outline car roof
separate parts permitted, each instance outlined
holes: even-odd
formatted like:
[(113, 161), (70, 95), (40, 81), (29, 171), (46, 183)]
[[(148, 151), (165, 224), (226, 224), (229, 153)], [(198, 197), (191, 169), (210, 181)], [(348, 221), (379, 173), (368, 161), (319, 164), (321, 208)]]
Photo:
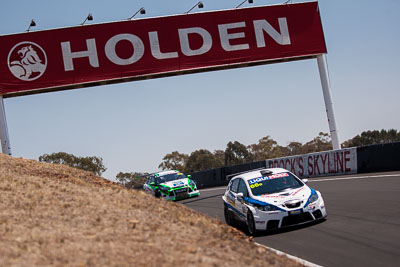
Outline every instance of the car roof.
[(246, 172), (247, 173), (242, 173), (233, 177), (232, 179), (239, 178), (241, 178), (247, 181), (248, 180), (256, 178), (265, 176), (265, 174), (263, 175), (262, 176), (261, 172), (270, 171), (271, 173), (269, 174), (275, 174), (285, 172), (289, 172), (288, 170), (281, 168), (267, 168), (263, 169), (260, 169), (252, 171)]
[(179, 173), (180, 173), (179, 171), (175, 170), (166, 170), (168, 171), (164, 171), (156, 173), (158, 176), (162, 176), (170, 174)]

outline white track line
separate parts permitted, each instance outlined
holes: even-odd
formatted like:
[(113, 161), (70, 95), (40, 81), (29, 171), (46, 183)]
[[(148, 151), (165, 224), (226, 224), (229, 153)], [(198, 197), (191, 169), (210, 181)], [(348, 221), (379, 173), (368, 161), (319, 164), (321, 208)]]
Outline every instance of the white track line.
[(323, 267), (320, 265), (318, 265), (305, 260), (289, 254), (283, 252), (269, 247), (256, 242), (255, 243), (256, 245), (262, 247), (266, 248), (266, 249), (270, 250), (280, 256), (285, 256), (295, 261), (303, 266), (310, 267)]
[(380, 178), (391, 177), (400, 176), (400, 174), (392, 174), (388, 175), (382, 175), (364, 176), (356, 176), (340, 178), (333, 178), (315, 179), (310, 179), (309, 182), (329, 181), (336, 180), (342, 180), (359, 179), (376, 178)]

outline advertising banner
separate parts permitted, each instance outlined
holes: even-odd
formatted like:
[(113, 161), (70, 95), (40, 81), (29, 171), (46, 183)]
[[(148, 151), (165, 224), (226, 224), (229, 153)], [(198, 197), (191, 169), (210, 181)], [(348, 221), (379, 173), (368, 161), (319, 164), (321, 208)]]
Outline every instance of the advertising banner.
[(0, 95), (7, 97), (76, 88), (189, 73), (309, 58), (327, 52), (317, 2), (302, 3), (256, 7), (170, 16), (122, 21), (0, 36)]
[(280, 168), (284, 168), (290, 171), (300, 177), (311, 177), (346, 174), (357, 173), (357, 148), (346, 148), (348, 149), (337, 150), (294, 156), (267, 160), (266, 164), (267, 168), (272, 168), (276, 167)]

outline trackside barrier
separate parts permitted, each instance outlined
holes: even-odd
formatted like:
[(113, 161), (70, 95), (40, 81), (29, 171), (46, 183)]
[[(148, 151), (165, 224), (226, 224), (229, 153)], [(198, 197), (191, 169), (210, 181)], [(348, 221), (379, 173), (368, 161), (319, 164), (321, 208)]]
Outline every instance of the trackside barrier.
[(228, 181), (226, 177), (236, 173), (247, 171), (254, 169), (261, 168), (266, 168), (265, 161), (256, 161), (258, 162), (253, 162), (232, 166), (223, 167), (215, 169), (208, 170), (197, 172), (192, 173), (192, 179), (196, 181), (198, 188), (203, 188), (227, 185)]
[(344, 149), (320, 152), (273, 159), (266, 160), (266, 166), (270, 169), (275, 167), (287, 169), (301, 178), (316, 177), (357, 173), (357, 147)]
[(387, 171), (400, 171), (400, 142), (395, 142), (393, 143), (383, 144), (366, 146), (357, 148), (358, 168), (358, 173), (384, 172)]
[(314, 153), (266, 160), (225, 167), (192, 173), (192, 179), (196, 181), (199, 189), (226, 185), (233, 176), (233, 174), (260, 168), (280, 167), (287, 169), (302, 178), (309, 177), (318, 177), (356, 173), (363, 173), (393, 171), (400, 171), (400, 142), (373, 145)]

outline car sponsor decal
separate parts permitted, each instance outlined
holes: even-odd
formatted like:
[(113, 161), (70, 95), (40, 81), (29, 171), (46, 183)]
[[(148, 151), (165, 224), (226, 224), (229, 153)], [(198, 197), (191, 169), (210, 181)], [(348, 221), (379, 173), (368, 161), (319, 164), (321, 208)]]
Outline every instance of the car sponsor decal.
[(262, 186), (262, 183), (253, 183), (255, 184), (251, 184), (250, 187), (250, 188), (254, 188)]
[(175, 187), (183, 186), (186, 184), (184, 182), (180, 181), (179, 182), (175, 182), (172, 184), (174, 188)]
[(292, 196), (295, 196), (296, 194), (304, 189), (304, 187), (303, 187), (299, 189), (292, 194)]
[(248, 180), (249, 185), (250, 185), (264, 181), (272, 179), (280, 178), (284, 177), (288, 177), (290, 175), (287, 173), (277, 173), (279, 174), (275, 174), (263, 177), (260, 177)]
[(187, 192), (187, 188), (180, 188), (182, 189), (177, 189), (173, 191), (176, 193)]
[(316, 207), (316, 203), (311, 203), (313, 204), (309, 204), (308, 207), (309, 209), (314, 210)]
[(246, 218), (246, 215), (243, 214), (238, 210), (234, 207), (228, 203), (226, 203), (229, 209), (230, 208), (232, 210), (241, 217)]
[(303, 213), (303, 209), (299, 209), (297, 210), (289, 211), (288, 213), (289, 217), (291, 215), (298, 215)]
[(282, 195), (275, 195), (264, 194), (260, 195), (257, 195), (264, 198), (286, 198), (286, 196)]
[(227, 200), (231, 205), (235, 206), (235, 197), (232, 192), (228, 191), (230, 192), (227, 194)]
[(261, 206), (265, 206), (267, 205), (272, 206), (279, 210), (284, 211), (285, 211), (285, 210), (275, 205), (261, 201), (247, 197), (244, 198), (244, 199), (246, 203), (254, 204), (257, 205)]

